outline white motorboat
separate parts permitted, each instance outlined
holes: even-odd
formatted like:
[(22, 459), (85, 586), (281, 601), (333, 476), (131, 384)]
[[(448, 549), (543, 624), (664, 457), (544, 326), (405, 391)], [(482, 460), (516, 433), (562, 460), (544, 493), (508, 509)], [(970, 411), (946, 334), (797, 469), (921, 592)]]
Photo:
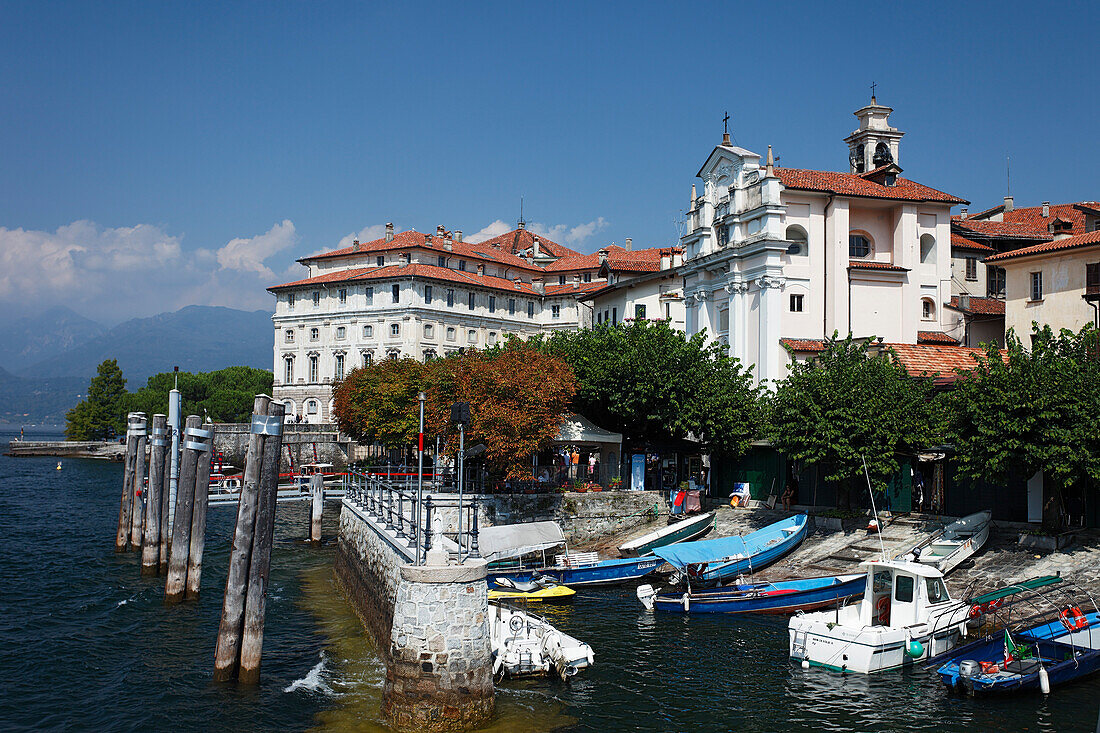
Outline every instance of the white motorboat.
[(589, 645), (559, 631), (544, 619), (514, 607), (499, 603), (490, 603), (490, 635), (494, 660), (494, 674), (515, 677), (547, 675), (555, 671), (563, 680), (571, 677), (594, 663), (594, 653)]
[(796, 615), (789, 622), (789, 653), (791, 658), (802, 662), (803, 667), (816, 666), (843, 672), (873, 673), (911, 665), (919, 660), (940, 654), (953, 648), (965, 634), (969, 608), (966, 604), (951, 599), (939, 570), (932, 566), (900, 560), (862, 562), (866, 569), (866, 584), (863, 598), (859, 603), (841, 606), (832, 610)]
[(946, 526), (906, 553), (913, 560), (936, 568), (945, 575), (974, 554), (983, 546), (988, 538), (991, 522), (991, 509), (969, 515)]

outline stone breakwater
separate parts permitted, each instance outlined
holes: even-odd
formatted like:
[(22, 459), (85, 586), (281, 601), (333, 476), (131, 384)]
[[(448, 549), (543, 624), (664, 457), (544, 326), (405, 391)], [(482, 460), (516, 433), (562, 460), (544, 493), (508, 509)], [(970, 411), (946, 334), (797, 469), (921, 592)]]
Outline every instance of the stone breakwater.
[(492, 718), (494, 704), (485, 561), (476, 560), (457, 565), (446, 564), (446, 556), (429, 553), (427, 566), (414, 566), (407, 546), (383, 527), (345, 502), (342, 507), (335, 565), (336, 579), (371, 635), (386, 667), (382, 712), (388, 724), (397, 731), (444, 731), (474, 728)]

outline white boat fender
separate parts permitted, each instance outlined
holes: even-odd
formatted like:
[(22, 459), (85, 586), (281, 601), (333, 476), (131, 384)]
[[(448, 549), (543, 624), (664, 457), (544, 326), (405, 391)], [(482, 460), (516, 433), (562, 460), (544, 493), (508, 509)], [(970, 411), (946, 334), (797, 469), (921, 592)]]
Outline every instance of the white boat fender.
[(1049, 675), (1045, 667), (1041, 666), (1038, 675), (1041, 692), (1044, 694), (1049, 694), (1051, 690)]
[(689, 593), (685, 592), (682, 597), (682, 606), (685, 613), (689, 612), (690, 606), (690, 597)]
[(504, 654), (496, 654), (496, 657), (494, 661), (493, 672), (494, 677), (497, 673), (498, 674), (504, 663)]
[(808, 659), (803, 659), (801, 663), (802, 670), (806, 670), (810, 669), (810, 663)]

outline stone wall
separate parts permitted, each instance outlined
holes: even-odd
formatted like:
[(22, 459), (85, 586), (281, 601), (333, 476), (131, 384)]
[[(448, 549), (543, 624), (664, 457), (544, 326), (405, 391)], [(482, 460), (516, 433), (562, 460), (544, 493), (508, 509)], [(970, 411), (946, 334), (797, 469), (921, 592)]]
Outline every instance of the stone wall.
[[(479, 496), (479, 527), (537, 521), (558, 521), (570, 545), (582, 546), (655, 519), (654, 507), (664, 508), (658, 492), (606, 491), (602, 492), (543, 494), (491, 494)], [(457, 522), (457, 508), (441, 508), (433, 512), (433, 522), (442, 521), (444, 532), (455, 532)], [(444, 494), (449, 500), (454, 495)]]
[(391, 630), (393, 626), (394, 605), (400, 583), (400, 566), (411, 561), (398, 547), (387, 541), (350, 507), (343, 502), (341, 511), (334, 571), (339, 585), (360, 616), (375, 642), (383, 661), (389, 664)]
[[(314, 446), (318, 461), (333, 464), (338, 467), (346, 466), (351, 443), (345, 436), (340, 436), (335, 424), (301, 424), (287, 423), (284, 428), (284, 446), (280, 458), (280, 472), (291, 470), (290, 455), (294, 456), (294, 466), (314, 462)], [(215, 427), (215, 450), (224, 453), (228, 463), (239, 468), (243, 468), (251, 426), (247, 423), (218, 423)]]

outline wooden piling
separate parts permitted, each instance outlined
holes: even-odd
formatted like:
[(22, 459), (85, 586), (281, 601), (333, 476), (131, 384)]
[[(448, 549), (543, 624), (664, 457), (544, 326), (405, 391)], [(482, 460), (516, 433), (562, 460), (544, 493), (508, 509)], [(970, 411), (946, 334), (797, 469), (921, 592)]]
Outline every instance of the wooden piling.
[(185, 596), (188, 599), (197, 599), (199, 595), (204, 547), (210, 476), (210, 466), (214, 440), (214, 425), (208, 424), (201, 430), (207, 434), (187, 436), (190, 441), (199, 438), (205, 441), (205, 449), (198, 455), (194, 489), (193, 510)]
[(136, 445), (136, 439), (128, 425), (126, 441), (126, 449), (118, 526), (116, 537), (116, 552), (126, 551), (129, 547), (129, 533), (131, 521), (130, 514), (132, 510), (131, 493), (131, 482), (133, 470), (133, 461)]
[(259, 680), (266, 600), (273, 540), (278, 478), (282, 444), (282, 426), (285, 410), (281, 403), (272, 402), (268, 409), (269, 422), (278, 426), (277, 433), (266, 436), (264, 440), (256, 515), (241, 643), (241, 651), (238, 677), (239, 683), (256, 684)]
[(229, 681), (236, 675), (240, 649), (240, 643), (255, 522), (261, 464), (264, 445), (264, 435), (261, 426), (257, 424), (256, 418), (266, 418), (271, 398), (265, 395), (257, 395), (254, 402), (253, 415), (253, 426), (249, 438), (238, 509), (237, 522), (232, 544), (222, 613), (217, 642), (214, 675), (215, 681)]
[(131, 491), (132, 503), (130, 537), (131, 548), (135, 551), (140, 551), (142, 547), (142, 540), (144, 516), (144, 500), (146, 468), (147, 436), (147, 422), (145, 413), (137, 413), (136, 428), (137, 439), (135, 448), (134, 469), (132, 476), (132, 487)]
[[(165, 594), (165, 603), (179, 603), (184, 597), (190, 541), (197, 462), (200, 451), (183, 447), (171, 538)], [(198, 429), (201, 424), (201, 418), (191, 414), (186, 421), (186, 429)]]
[(142, 562), (141, 571), (142, 575), (156, 575), (159, 569), (158, 556), (160, 543), (161, 513), (161, 496), (164, 480), (165, 458), (167, 454), (166, 426), (167, 418), (162, 414), (153, 415), (152, 426), (148, 489), (146, 493), (144, 527), (142, 542)]
[(324, 498), (324, 489), (323, 476), (320, 472), (310, 477), (311, 499), (311, 513), (310, 536), (311, 543), (316, 545), (321, 543), (322, 535), (322, 522)]

